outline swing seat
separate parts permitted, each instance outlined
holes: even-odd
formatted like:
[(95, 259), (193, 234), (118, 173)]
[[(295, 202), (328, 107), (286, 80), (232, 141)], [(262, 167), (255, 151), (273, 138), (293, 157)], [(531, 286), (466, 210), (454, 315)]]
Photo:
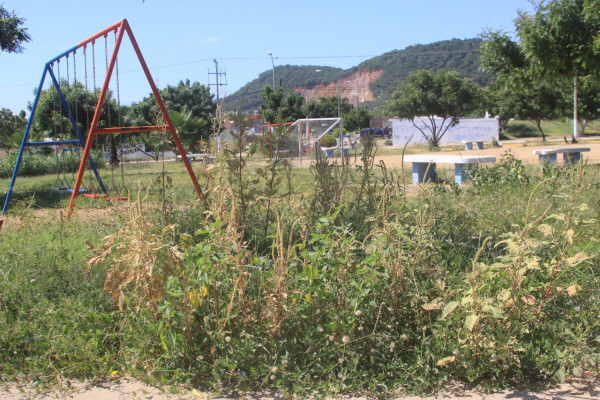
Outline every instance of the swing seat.
[(67, 187), (53, 187), (52, 191), (53, 190), (58, 191), (67, 191), (71, 190), (72, 192), (72, 189)]
[(120, 195), (115, 197), (105, 196), (106, 200), (111, 201), (126, 201), (130, 199), (127, 197), (121, 197)]
[[(78, 192), (78, 193), (82, 194), (80, 193), (85, 193), (86, 190), (82, 188), (80, 188)], [(69, 193), (73, 193), (74, 191), (75, 190), (71, 188), (67, 188), (67, 190)]]
[(103, 197), (107, 197), (104, 195), (102, 195), (98, 193), (83, 193), (83, 196), (88, 198), (95, 199)]
[(123, 196), (122, 193), (125, 192), (129, 193), (127, 189), (123, 187), (120, 191), (118, 188), (114, 187), (107, 193), (108, 194), (104, 197), (109, 201), (125, 201), (129, 200), (129, 196)]

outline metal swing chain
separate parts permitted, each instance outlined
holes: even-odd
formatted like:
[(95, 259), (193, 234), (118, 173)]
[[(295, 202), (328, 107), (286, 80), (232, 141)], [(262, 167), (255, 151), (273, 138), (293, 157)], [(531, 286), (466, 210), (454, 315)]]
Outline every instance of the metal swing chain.
[[(108, 119), (107, 124), (108, 128), (111, 125), (110, 120), (111, 120), (110, 115), (110, 100), (108, 95), (108, 91), (107, 91), (105, 100), (107, 107), (107, 111)], [(108, 55), (107, 42), (107, 38), (108, 34), (104, 34), (105, 44), (105, 54), (106, 74), (106, 78), (108, 75)]]
[[(58, 101), (59, 109), (59, 116), (58, 114), (59, 119), (58, 124), (59, 122), (59, 128), (61, 132), (59, 133), (62, 133), (62, 123), (60, 120), (60, 119), (62, 116), (62, 104), (59, 97)], [(60, 87), (61, 78), (60, 73), (60, 59), (58, 59), (57, 62), (57, 67), (58, 85), (57, 92), (59, 91)], [(58, 96), (60, 96), (59, 93)]]
[[(71, 93), (70, 80), (70, 76), (69, 71), (70, 73), (69, 64), (69, 55), (67, 52), (66, 57), (67, 76), (67, 80), (65, 93), (62, 93), (66, 96), (65, 99), (68, 105), (68, 100), (66, 100), (70, 97)], [(71, 140), (71, 136), (69, 133), (68, 139)], [(59, 88), (61, 84), (59, 79), (59, 81)], [(64, 111), (67, 112), (67, 110)]]
[[(117, 57), (116, 62), (116, 72), (117, 94), (117, 113), (119, 126), (121, 126), (122, 120), (121, 122), (120, 101), (120, 91), (119, 68), (119, 62)], [(120, 153), (121, 169), (121, 180), (122, 188), (125, 188), (124, 177), (124, 163), (123, 152), (122, 139), (122, 135), (120, 133), (120, 149), (121, 155)], [(114, 33), (115, 39), (115, 47), (117, 40), (117, 32), (115, 29)]]
[(83, 50), (84, 54), (84, 64), (85, 92), (85, 101), (86, 123), (86, 128), (89, 134), (90, 125), (89, 114), (89, 97), (88, 78), (87, 55), (87, 45), (85, 45)]
[(93, 77), (94, 95), (94, 97), (97, 89), (96, 78), (96, 72), (95, 53), (95, 41), (92, 41), (93, 62)]
[[(52, 121), (54, 129), (53, 134), (55, 136), (57, 135), (56, 114), (56, 97), (57, 93), (56, 88), (54, 85), (51, 86), (52, 90)], [(52, 70), (53, 72), (54, 70), (54, 64), (51, 64), (50, 66)], [(55, 139), (56, 141), (56, 136)]]
[(79, 120), (78, 117), (78, 98), (77, 93), (78, 95), (77, 86), (77, 75), (76, 54), (76, 50), (74, 50), (73, 55), (74, 75), (74, 88), (75, 102), (74, 100), (75, 108), (75, 121), (78, 129)]
[[(117, 111), (119, 122), (119, 126), (121, 126), (120, 99), (120, 90), (119, 69), (119, 61), (117, 56), (115, 65), (116, 67), (116, 72), (117, 92), (117, 107), (118, 105)], [(114, 33), (115, 37), (115, 44), (116, 46), (117, 36), (117, 32), (115, 29)]]
[[(55, 140), (60, 140), (60, 138), (56, 138), (57, 131), (56, 116), (56, 100), (57, 92), (56, 88), (53, 83), (51, 87), (52, 93), (52, 121), (54, 129), (53, 134)], [(60, 165), (58, 153), (59, 153), (59, 146), (57, 145), (55, 149), (56, 166), (56, 170), (57, 176), (54, 186), (57, 188), (61, 187), (60, 170)], [(50, 68), (54, 71), (54, 64), (50, 64)]]

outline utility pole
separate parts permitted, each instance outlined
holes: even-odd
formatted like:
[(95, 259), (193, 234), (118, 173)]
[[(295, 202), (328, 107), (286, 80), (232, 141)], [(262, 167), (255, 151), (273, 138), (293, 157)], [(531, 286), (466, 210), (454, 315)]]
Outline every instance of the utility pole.
[(224, 75), (226, 78), (226, 72), (219, 72), (219, 68), (218, 61), (215, 59), (213, 60), (215, 64), (216, 72), (212, 73), (210, 71), (208, 72), (209, 78), (209, 83), (210, 82), (210, 75), (215, 75), (216, 79), (216, 83), (210, 83), (209, 84), (209, 86), (216, 86), (217, 105), (220, 102), (219, 89), (220, 86), (225, 86), (228, 84), (226, 83), (220, 83), (219, 81), (220, 75)]

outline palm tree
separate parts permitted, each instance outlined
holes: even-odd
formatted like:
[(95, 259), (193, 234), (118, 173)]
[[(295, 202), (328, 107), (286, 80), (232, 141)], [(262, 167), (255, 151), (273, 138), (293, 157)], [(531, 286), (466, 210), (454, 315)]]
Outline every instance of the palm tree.
[(193, 116), (191, 111), (189, 111), (184, 107), (181, 112), (171, 111), (169, 114), (170, 118), (183, 146), (188, 152), (195, 153), (200, 150), (202, 141), (207, 139), (206, 134), (207, 133), (208, 121), (194, 117)]

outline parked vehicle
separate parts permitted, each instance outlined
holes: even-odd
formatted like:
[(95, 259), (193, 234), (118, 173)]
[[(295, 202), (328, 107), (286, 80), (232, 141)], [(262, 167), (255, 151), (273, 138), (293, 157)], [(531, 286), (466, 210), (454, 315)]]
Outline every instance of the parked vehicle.
[(361, 138), (369, 137), (378, 138), (385, 138), (387, 139), (392, 137), (391, 131), (389, 129), (375, 128), (365, 128), (360, 130), (360, 134)]

